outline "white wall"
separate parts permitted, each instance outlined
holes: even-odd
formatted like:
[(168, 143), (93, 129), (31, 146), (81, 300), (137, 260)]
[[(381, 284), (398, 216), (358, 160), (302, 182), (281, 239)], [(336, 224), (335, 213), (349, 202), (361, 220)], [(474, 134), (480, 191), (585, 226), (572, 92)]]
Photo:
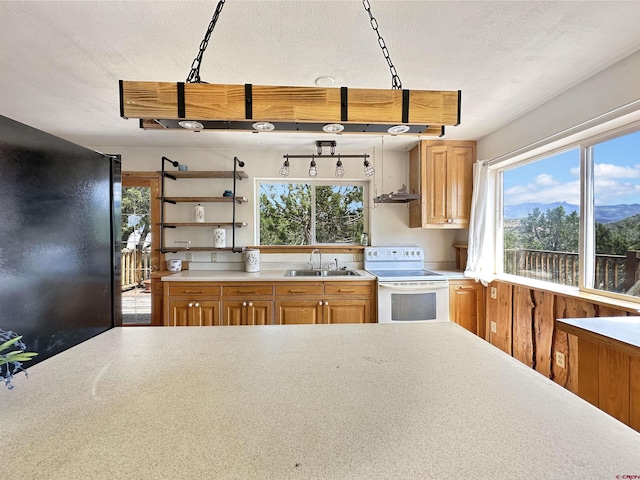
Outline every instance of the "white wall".
[[(285, 154), (311, 154), (315, 151), (285, 151), (270, 149), (163, 148), (102, 147), (94, 146), (95, 150), (121, 154), (123, 171), (160, 171), (162, 156), (184, 163), (192, 170), (232, 170), (234, 156), (245, 162), (243, 169), (250, 177), (237, 183), (237, 194), (247, 197), (249, 201), (236, 207), (236, 220), (248, 222), (247, 228), (236, 229), (236, 246), (255, 245), (254, 219), (255, 215), (255, 179), (262, 178), (283, 179), (277, 175)], [(419, 245), (425, 249), (426, 263), (431, 268), (450, 268), (454, 266), (455, 254), (452, 245), (459, 242), (466, 243), (468, 230), (456, 230), (410, 229), (407, 204), (375, 204), (370, 200), (369, 208), (370, 228), (370, 241), (372, 245)], [(377, 194), (395, 192), (404, 184), (408, 184), (408, 153), (397, 151), (384, 152), (383, 163), (379, 150), (375, 155), (376, 175), (370, 179), (364, 176), (362, 159), (344, 159), (345, 179), (370, 180), (370, 197), (374, 196), (377, 187)], [(226, 189), (232, 189), (232, 180), (191, 180), (167, 181), (166, 195), (199, 196), (219, 196)], [(210, 228), (177, 232), (167, 228), (167, 238), (191, 239), (194, 245), (212, 243)], [(206, 220), (231, 221), (231, 204), (207, 204)], [(291, 171), (289, 179), (308, 178), (309, 161), (304, 159), (290, 159)], [(335, 160), (318, 160), (318, 178), (334, 179)], [(192, 204), (167, 205), (181, 217), (179, 221), (192, 221)], [(374, 157), (373, 149), (365, 151), (338, 151), (343, 154), (369, 154), (372, 164)], [(179, 255), (168, 255), (167, 258), (183, 258)], [(226, 234), (230, 245), (230, 230)], [(167, 163), (167, 169), (174, 169)], [(194, 231), (200, 231), (196, 237)]]
[[(640, 50), (597, 74), (569, 89), (537, 108), (516, 119), (498, 130), (480, 139), (477, 144), (479, 160), (490, 160), (517, 150), (547, 138), (629, 104), (640, 99)], [(602, 119), (595, 123), (602, 122), (623, 114), (640, 110), (640, 105), (636, 105)], [(594, 125), (584, 125), (585, 129)], [(492, 112), (486, 112), (487, 116)]]

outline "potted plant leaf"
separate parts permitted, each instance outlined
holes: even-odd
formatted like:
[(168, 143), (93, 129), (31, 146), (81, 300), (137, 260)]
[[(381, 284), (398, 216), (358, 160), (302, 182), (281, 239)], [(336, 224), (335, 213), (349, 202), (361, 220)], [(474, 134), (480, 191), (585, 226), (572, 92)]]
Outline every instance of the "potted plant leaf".
[(27, 347), (22, 341), (22, 337), (11, 331), (7, 331), (0, 329), (0, 381), (3, 381), (8, 389), (13, 389), (12, 380), (15, 374), (22, 371), (27, 375), (27, 371), (22, 368), (23, 363), (32, 359), (38, 353), (34, 352), (26, 352)]

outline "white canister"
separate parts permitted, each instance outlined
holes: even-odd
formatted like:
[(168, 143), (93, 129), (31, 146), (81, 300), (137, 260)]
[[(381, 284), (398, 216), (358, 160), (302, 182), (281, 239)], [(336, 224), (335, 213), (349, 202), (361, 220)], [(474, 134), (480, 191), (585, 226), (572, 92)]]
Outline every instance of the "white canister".
[(204, 223), (205, 221), (205, 207), (200, 204), (198, 204), (194, 206), (194, 222), (199, 223)]
[(225, 248), (226, 246), (226, 230), (223, 228), (216, 228), (213, 230), (214, 240), (214, 247), (217, 248)]
[(244, 253), (245, 257), (245, 272), (260, 272), (260, 250), (256, 249), (246, 249)]
[(178, 259), (169, 259), (171, 260), (167, 260), (167, 269), (172, 272), (180, 272), (182, 267), (182, 260)]

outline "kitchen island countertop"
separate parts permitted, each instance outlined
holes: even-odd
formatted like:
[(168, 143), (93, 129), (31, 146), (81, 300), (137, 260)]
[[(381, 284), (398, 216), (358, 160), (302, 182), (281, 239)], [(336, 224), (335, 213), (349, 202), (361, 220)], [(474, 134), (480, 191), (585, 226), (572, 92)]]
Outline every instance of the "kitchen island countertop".
[(178, 478), (237, 479), (520, 479), (614, 479), (618, 475), (640, 474), (640, 434), (619, 422), (455, 324), (431, 323), (427, 324), (313, 325), (238, 327), (115, 328), (32, 367), (27, 378), (19, 374), (13, 391), (0, 391), (0, 422), (3, 434), (3, 479), (174, 479)]

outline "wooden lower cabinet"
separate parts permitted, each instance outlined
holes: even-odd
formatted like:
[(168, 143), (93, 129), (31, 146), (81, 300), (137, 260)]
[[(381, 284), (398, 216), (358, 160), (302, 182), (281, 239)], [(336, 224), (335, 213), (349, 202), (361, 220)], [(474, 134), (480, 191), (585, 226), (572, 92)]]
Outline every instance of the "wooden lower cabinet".
[(273, 283), (265, 282), (237, 283), (224, 285), (212, 282), (164, 282), (164, 325), (171, 326), (224, 325), (260, 325), (364, 323), (376, 322), (375, 312), (371, 305), (375, 305), (375, 281), (353, 282), (281, 282)]
[(247, 301), (231, 300), (222, 302), (223, 313), (222, 318), (222, 325), (268, 325), (272, 324), (273, 312), (273, 302), (269, 300)]
[(324, 311), (323, 319), (323, 323), (332, 324), (363, 323), (371, 323), (371, 302), (368, 300), (362, 300), (352, 299), (348, 300), (331, 298), (325, 301), (323, 307)]
[(317, 300), (299, 301), (287, 299), (285, 300), (276, 300), (275, 305), (275, 323), (279, 325), (296, 324), (318, 324), (322, 323), (323, 313), (323, 300)]
[(220, 300), (215, 300), (190, 299), (192, 300), (169, 300), (168, 305), (168, 318), (167, 325), (172, 326), (216, 326), (220, 325)]
[(471, 332), (484, 338), (484, 292), (482, 284), (470, 279), (468, 280), (449, 280), (449, 286), (450, 320), (460, 325)]

